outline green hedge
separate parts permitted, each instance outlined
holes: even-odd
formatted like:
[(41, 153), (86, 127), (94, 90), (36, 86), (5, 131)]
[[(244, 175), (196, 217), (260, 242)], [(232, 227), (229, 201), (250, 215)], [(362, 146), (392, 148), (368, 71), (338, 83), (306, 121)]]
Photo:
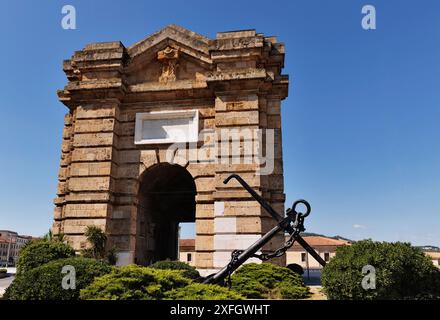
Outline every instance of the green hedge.
[(235, 272), (232, 276), (232, 288), (237, 292), (248, 298), (259, 299), (296, 299), (307, 298), (309, 295), (309, 290), (304, 284), (300, 275), (287, 268), (267, 263), (260, 264), (252, 263), (244, 265)]
[[(407, 243), (396, 243), (376, 242), (369, 240), (357, 242), (350, 246), (338, 247), (336, 254), (323, 270), (322, 279), (323, 288), (329, 299), (423, 299), (440, 298), (440, 270), (434, 266), (429, 258), (419, 249), (413, 247)], [(362, 268), (368, 264), (375, 268), (376, 280), (376, 289), (365, 290), (362, 286), (362, 281), (367, 274), (362, 274)]]
[(36, 241), (32, 241), (26, 245), (21, 249), (17, 263), (17, 274), (23, 273), (28, 271), (32, 269), (43, 265), (51, 261), (65, 258), (74, 257), (75, 253), (74, 249), (68, 245), (61, 242), (51, 241), (38, 240)]
[(233, 290), (223, 287), (217, 285), (207, 284), (193, 283), (184, 287), (178, 288), (165, 293), (165, 298), (173, 300), (242, 300), (243, 296)]
[(94, 282), (81, 291), (81, 299), (88, 300), (158, 300), (162, 299), (181, 300), (229, 300), (244, 299), (241, 295), (227, 288), (216, 285), (208, 285), (197, 283), (193, 283), (192, 280), (184, 276), (180, 270), (158, 269), (133, 265), (116, 268), (109, 274), (96, 278)]
[(200, 278), (200, 274), (199, 273), (195, 268), (184, 262), (179, 261), (175, 261), (166, 260), (162, 261), (159, 261), (151, 265), (151, 268), (160, 269), (165, 270), (163, 269), (174, 270), (179, 270), (183, 271), (183, 275), (191, 279), (196, 279)]
[(165, 299), (165, 292), (178, 288), (183, 287), (190, 284), (191, 280), (183, 276), (181, 272), (176, 270), (161, 270), (134, 265), (120, 267), (114, 268), (111, 273), (95, 279), (93, 283), (81, 291), (81, 299), (90, 300), (148, 300)]
[[(80, 290), (88, 285), (97, 277), (110, 272), (112, 267), (101, 261), (77, 257), (52, 261), (39, 267), (28, 270), (24, 273), (18, 274), (11, 285), (5, 292), (4, 298), (11, 300), (74, 300), (78, 299)], [(62, 288), (62, 280), (67, 274), (62, 273), (63, 267), (68, 265), (74, 266), (76, 275), (76, 288), (67, 290)]]

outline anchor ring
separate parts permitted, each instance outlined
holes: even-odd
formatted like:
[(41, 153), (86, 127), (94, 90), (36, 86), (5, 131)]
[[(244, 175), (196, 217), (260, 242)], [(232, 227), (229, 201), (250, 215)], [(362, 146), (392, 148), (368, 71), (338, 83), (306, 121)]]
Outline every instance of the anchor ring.
[[(295, 201), (292, 207), (292, 211), (293, 211), (297, 214), (301, 215), (304, 218), (308, 216), (311, 212), (311, 206), (307, 201), (303, 199), (298, 199), (300, 200)], [(299, 204), (300, 206), (300, 204), (304, 205), (306, 207), (306, 211), (305, 213), (301, 212), (298, 212), (296, 209)]]

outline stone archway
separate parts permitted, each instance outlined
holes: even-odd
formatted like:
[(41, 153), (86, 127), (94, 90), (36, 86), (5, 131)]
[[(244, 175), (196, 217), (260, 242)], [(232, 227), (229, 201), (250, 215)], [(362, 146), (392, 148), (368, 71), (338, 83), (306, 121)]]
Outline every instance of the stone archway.
[[(195, 265), (202, 274), (207, 275), (224, 267), (229, 262), (232, 251), (245, 249), (273, 227), (275, 222), (237, 182), (233, 181), (227, 185), (222, 182), (232, 173), (239, 174), (280, 213), (284, 211), (284, 199), (281, 118), (281, 102), (288, 94), (288, 77), (283, 73), (285, 46), (274, 37), (268, 37), (254, 29), (220, 32), (212, 39), (175, 25), (170, 25), (129, 47), (118, 41), (87, 44), (62, 64), (69, 83), (58, 93), (60, 101), (70, 109), (64, 120), (59, 180), (55, 202), (53, 235), (63, 233), (75, 250), (79, 251), (89, 245), (83, 231), (90, 225), (98, 226), (108, 234), (109, 248), (114, 247), (118, 253), (118, 264), (123, 265), (134, 263), (144, 264), (164, 258), (174, 258), (178, 222), (195, 221)], [(183, 143), (188, 144), (188, 150), (174, 153), (179, 163), (187, 169), (166, 164), (169, 146)], [(269, 133), (274, 141), (261, 148), (248, 148), (250, 142)], [(284, 244), (284, 237), (281, 233), (264, 247), (262, 251), (272, 251)], [(197, 187), (196, 205), (193, 198), (183, 196), (187, 190), (195, 190), (194, 183)], [(236, 139), (232, 135), (241, 130), (253, 133)], [(164, 192), (178, 191), (182, 196), (164, 196)], [(155, 234), (149, 226), (159, 225)], [(285, 264), (281, 256), (275, 263)], [(200, 133), (213, 132), (215, 137)]]
[(193, 177), (187, 170), (179, 165), (166, 163), (159, 163), (145, 170), (141, 177), (138, 197), (139, 201), (137, 213), (138, 217), (136, 249), (136, 254), (135, 259), (137, 264), (148, 265), (157, 261), (169, 259), (174, 260), (178, 260), (178, 241), (179, 223), (184, 222), (195, 222), (196, 202), (195, 203), (196, 187)]

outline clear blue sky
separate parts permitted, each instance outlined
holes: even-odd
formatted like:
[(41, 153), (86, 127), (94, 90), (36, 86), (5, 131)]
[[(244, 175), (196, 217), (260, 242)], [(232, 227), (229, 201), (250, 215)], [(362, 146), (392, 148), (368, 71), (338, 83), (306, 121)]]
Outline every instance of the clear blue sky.
[[(65, 85), (66, 79), (62, 71), (62, 61), (90, 42), (121, 40), (127, 47), (172, 22), (212, 38), (217, 31), (254, 28), (267, 35), (275, 35), (286, 44), (286, 60), (284, 72), (291, 77), (289, 97), (283, 102), (283, 137), (285, 172), (285, 188), (289, 204), (297, 198), (309, 199), (314, 209), (307, 223), (308, 231), (333, 235), (337, 234), (355, 239), (369, 238), (391, 241), (409, 241), (416, 245), (427, 244), (440, 245), (440, 1), (367, 0), (311, 1), (180, 1), (2, 1), (0, 13), (0, 156), (0, 229), (12, 229), (24, 234), (41, 235), (50, 227), (57, 180), (63, 119), (66, 108), (57, 100), (56, 91)], [(377, 31), (366, 31), (361, 28), (361, 7), (366, 4), (374, 4), (377, 10)], [(77, 8), (77, 30), (63, 30), (60, 25), (62, 7), (70, 3)], [(191, 234), (191, 228), (185, 228), (184, 236)]]

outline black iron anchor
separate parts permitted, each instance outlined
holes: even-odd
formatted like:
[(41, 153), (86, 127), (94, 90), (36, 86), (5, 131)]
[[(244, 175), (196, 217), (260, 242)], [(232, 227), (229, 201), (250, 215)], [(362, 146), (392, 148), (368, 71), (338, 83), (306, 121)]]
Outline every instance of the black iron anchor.
[[(276, 226), (245, 250), (235, 250), (232, 254), (231, 260), (226, 266), (216, 273), (207, 277), (203, 283), (217, 284), (221, 283), (235, 271), (239, 267), (250, 258), (255, 257), (265, 261), (274, 257), (282, 256), (287, 250), (296, 241), (312, 256), (323, 266), (327, 264), (314, 249), (301, 237), (300, 232), (304, 232), (304, 219), (311, 213), (311, 206), (307, 201), (302, 199), (295, 201), (292, 207), (286, 211), (286, 216), (284, 217), (279, 214), (272, 208), (268, 202), (259, 195), (237, 174), (233, 174), (223, 181), (226, 185), (233, 177), (237, 180), (263, 208), (278, 222)], [(284, 246), (272, 253), (257, 255), (256, 253), (280, 231), (289, 233), (290, 239), (286, 242)], [(300, 205), (304, 205), (306, 209), (304, 213), (297, 210)]]

